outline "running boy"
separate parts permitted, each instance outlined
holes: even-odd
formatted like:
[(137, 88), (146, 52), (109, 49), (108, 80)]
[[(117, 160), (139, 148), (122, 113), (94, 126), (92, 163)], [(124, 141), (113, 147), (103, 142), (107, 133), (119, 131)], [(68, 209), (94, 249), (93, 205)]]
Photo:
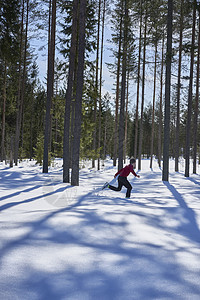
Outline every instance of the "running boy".
[(126, 196), (126, 198), (130, 198), (130, 194), (131, 194), (132, 187), (130, 183), (127, 179), (127, 177), (130, 173), (130, 172), (136, 177), (140, 178), (141, 177), (134, 172), (134, 168), (136, 167), (136, 161), (133, 157), (131, 160), (130, 158), (130, 164), (126, 166), (117, 172), (114, 177), (115, 177), (118, 175), (119, 175), (118, 180), (118, 187), (115, 187), (111, 185), (108, 185), (107, 187), (112, 190), (117, 191), (121, 191), (121, 190), (124, 185), (127, 189)]

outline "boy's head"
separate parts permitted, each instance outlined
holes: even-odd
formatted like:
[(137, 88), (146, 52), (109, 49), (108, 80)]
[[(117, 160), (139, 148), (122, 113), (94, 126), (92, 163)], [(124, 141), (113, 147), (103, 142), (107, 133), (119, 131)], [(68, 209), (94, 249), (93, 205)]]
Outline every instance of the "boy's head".
[(135, 158), (131, 158), (130, 161), (130, 165), (131, 163), (134, 167), (136, 163), (136, 162)]

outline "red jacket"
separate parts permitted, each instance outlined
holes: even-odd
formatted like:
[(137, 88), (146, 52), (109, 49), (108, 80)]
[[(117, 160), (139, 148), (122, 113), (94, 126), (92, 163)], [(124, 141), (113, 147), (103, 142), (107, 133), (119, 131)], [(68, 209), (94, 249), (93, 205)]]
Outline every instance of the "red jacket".
[(133, 169), (133, 165), (131, 164), (130, 164), (126, 166), (120, 170), (115, 174), (115, 176), (119, 175), (123, 177), (127, 177), (130, 173), (131, 172), (134, 176), (138, 176), (137, 175), (134, 171)]

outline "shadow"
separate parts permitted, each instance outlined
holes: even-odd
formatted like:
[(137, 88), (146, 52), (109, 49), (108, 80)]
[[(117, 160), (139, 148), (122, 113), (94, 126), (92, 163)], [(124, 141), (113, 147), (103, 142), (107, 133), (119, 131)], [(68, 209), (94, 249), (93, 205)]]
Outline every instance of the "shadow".
[[(111, 190), (108, 198), (104, 193), (98, 197), (92, 191), (78, 198), (76, 202), (63, 208), (50, 211), (39, 211), (23, 212), (24, 215), (14, 214), (12, 222), (8, 219), (7, 224), (1, 220), (2, 230), (7, 226), (7, 236), (2, 235), (2, 243), (0, 259), (0, 299), (33, 299), (44, 300), (48, 299), (77, 300), (99, 300), (146, 299), (150, 300), (161, 299), (198, 299), (200, 292), (200, 272), (199, 267), (194, 265), (198, 259), (199, 249), (190, 240), (197, 242), (199, 234), (194, 212), (188, 207), (183, 198), (174, 187), (166, 183), (165, 184), (180, 205), (187, 223), (183, 223), (180, 227), (171, 227), (171, 233), (166, 225), (168, 212), (176, 218), (177, 207), (165, 207), (161, 201), (162, 197), (157, 189), (156, 177), (158, 173), (153, 173), (150, 177), (146, 176), (141, 183), (142, 187), (149, 184), (150, 178), (154, 180), (152, 193), (143, 196), (139, 180), (133, 190), (140, 194), (143, 202), (137, 201), (137, 207), (134, 206), (134, 199), (122, 199), (125, 194), (125, 189), (120, 195)], [(27, 203), (63, 191), (72, 186), (66, 186), (45, 194), (16, 203), (9, 203), (12, 207), (23, 203)], [(176, 230), (190, 239), (189, 243), (180, 242), (176, 243), (174, 236)], [(185, 253), (187, 258), (191, 258), (192, 264), (183, 262)], [(160, 204), (156, 212), (152, 205)], [(178, 252), (183, 255), (178, 258)], [(166, 223), (162, 220), (165, 215)], [(167, 234), (172, 235), (169, 240)], [(166, 231), (161, 233), (162, 228)], [(35, 213), (33, 217), (30, 213)], [(196, 260), (192, 261), (196, 255)]]
[[(8, 299), (38, 299), (43, 300), (50, 299), (83, 300), (97, 300), (146, 299), (150, 300), (159, 299), (180, 299), (183, 294), (183, 299), (190, 295), (191, 299), (200, 293), (199, 284), (184, 277), (186, 269), (178, 263), (174, 251), (167, 250), (164, 246), (145, 242), (134, 237), (133, 231), (127, 218), (132, 211), (123, 212), (121, 204), (125, 202), (130, 205), (131, 201), (121, 199), (116, 212), (112, 209), (99, 211), (98, 206), (90, 206), (95, 201), (91, 192), (79, 198), (77, 202), (70, 206), (47, 214), (34, 221), (22, 220), (18, 223), (13, 223), (11, 227), (27, 228), (28, 232), (5, 244), (1, 252), (0, 269), (4, 276), (0, 276), (1, 292), (3, 296), (8, 295), (8, 287), (10, 287), (10, 293)], [(6, 258), (12, 256), (12, 266), (10, 270), (12, 274), (8, 281), (5, 271)], [(199, 276), (198, 272), (193, 269), (190, 273), (198, 282)], [(11, 289), (14, 283), (15, 288)]]
[(200, 182), (194, 179), (195, 178), (187, 177), (186, 179), (194, 183), (195, 184), (200, 186)]
[[(31, 198), (26, 200), (14, 202), (3, 204), (5, 205), (0, 206), (0, 211), (3, 211), (9, 208), (15, 207), (15, 206), (23, 204), (32, 202), (39, 199), (52, 195), (57, 193), (62, 192), (70, 188), (72, 188), (72, 186), (65, 186), (67, 187), (63, 187), (51, 192), (44, 194), (41, 195), (36, 197)], [(27, 190), (22, 191), (18, 193), (14, 193), (17, 195), (25, 191), (27, 192), (28, 188)], [(35, 188), (31, 188), (28, 190), (32, 190)]]
[(184, 214), (184, 218), (188, 221), (186, 222), (182, 222), (179, 229), (177, 229), (181, 231), (179, 232), (183, 234), (189, 238), (198, 243), (200, 243), (200, 231), (196, 220), (195, 213), (192, 209), (188, 207), (182, 196), (175, 188), (175, 187), (168, 182), (165, 181), (163, 182), (172, 194), (183, 210)]
[(26, 190), (21, 190), (17, 192), (4, 196), (0, 198), (0, 201), (10, 198), (17, 196), (22, 193), (26, 193), (32, 191), (41, 187), (43, 185), (38, 185), (30, 188), (24, 189)]

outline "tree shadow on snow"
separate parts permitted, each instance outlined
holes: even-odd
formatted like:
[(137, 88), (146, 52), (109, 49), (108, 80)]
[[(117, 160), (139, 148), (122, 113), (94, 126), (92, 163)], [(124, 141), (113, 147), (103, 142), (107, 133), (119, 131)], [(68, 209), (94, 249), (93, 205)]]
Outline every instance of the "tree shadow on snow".
[(184, 200), (183, 196), (177, 191), (175, 187), (168, 182), (165, 181), (163, 182), (172, 194), (183, 210), (184, 214), (184, 218), (186, 219), (186, 222), (182, 222), (179, 229), (180, 229), (181, 233), (185, 235), (190, 239), (191, 239), (196, 242), (200, 243), (200, 230), (197, 223), (195, 215), (195, 212), (190, 208), (189, 208)]

